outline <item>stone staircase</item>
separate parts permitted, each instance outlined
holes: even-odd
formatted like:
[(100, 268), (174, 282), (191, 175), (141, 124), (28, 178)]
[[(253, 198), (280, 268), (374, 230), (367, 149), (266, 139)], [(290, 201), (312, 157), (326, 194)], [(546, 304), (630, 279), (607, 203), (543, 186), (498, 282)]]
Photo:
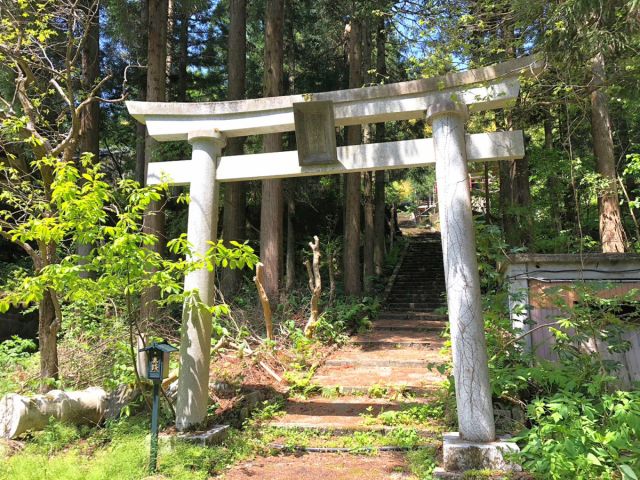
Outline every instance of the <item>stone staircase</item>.
[[(311, 457), (301, 456), (298, 461), (279, 470), (266, 459), (251, 463), (231, 473), (229, 479), (261, 478), (292, 479), (325, 477), (348, 480), (366, 477), (374, 480), (379, 478), (416, 479), (409, 469), (394, 436), (402, 427), (371, 420), (384, 412), (399, 411), (434, 402), (435, 393), (444, 377), (428, 365), (445, 362), (442, 333), (447, 324), (445, 315), (437, 311), (444, 303), (444, 276), (439, 235), (425, 233), (417, 229), (412, 229), (409, 243), (400, 265), (393, 274), (383, 306), (370, 331), (353, 337), (349, 344), (334, 352), (315, 373), (312, 382), (322, 388), (322, 392), (307, 398), (292, 397), (286, 401), (283, 414), (270, 421), (265, 427), (276, 433), (272, 447), (286, 451), (307, 452)], [(334, 439), (377, 434), (378, 463), (363, 470), (357, 467), (370, 456), (339, 456), (346, 451), (354, 453), (351, 448), (330, 446), (342, 444)], [(437, 420), (411, 426), (424, 441), (423, 446), (439, 446), (443, 427)], [(291, 438), (320, 438), (320, 444), (291, 444)], [(341, 466), (334, 471), (329, 465), (337, 461)]]
[[(333, 353), (315, 373), (312, 382), (321, 387), (322, 393), (306, 398), (290, 398), (284, 405), (284, 414), (269, 422), (268, 429), (320, 432), (329, 436), (353, 435), (357, 432), (374, 432), (385, 435), (396, 427), (370, 421), (382, 412), (397, 411), (433, 402), (435, 392), (444, 378), (433, 366), (448, 360), (441, 352), (444, 340), (441, 335), (446, 325), (446, 316), (438, 311), (444, 304), (444, 277), (439, 234), (420, 233), (411, 237), (400, 266), (396, 271), (382, 309), (369, 332), (352, 337), (350, 343)], [(415, 430), (434, 445), (439, 444), (442, 426), (433, 424), (414, 425)], [(318, 449), (289, 445), (292, 449), (318, 453)], [(251, 472), (252, 478), (263, 478), (260, 468)], [(322, 452), (340, 452), (348, 449), (322, 448)], [(396, 449), (391, 443), (377, 450)], [(330, 478), (363, 478), (345, 475)], [(415, 478), (410, 475), (396, 478)], [(246, 478), (240, 475), (229, 478)]]

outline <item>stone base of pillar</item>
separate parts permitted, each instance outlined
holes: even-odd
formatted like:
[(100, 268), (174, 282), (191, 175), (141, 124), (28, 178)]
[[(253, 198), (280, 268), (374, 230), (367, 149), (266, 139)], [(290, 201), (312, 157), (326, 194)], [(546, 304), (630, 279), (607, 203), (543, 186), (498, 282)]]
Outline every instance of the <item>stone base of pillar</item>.
[(469, 470), (490, 470), (507, 472), (521, 471), (521, 467), (506, 460), (504, 454), (519, 452), (518, 446), (504, 437), (493, 442), (472, 442), (461, 439), (459, 432), (449, 432), (444, 434), (443, 449), (444, 469), (437, 469), (434, 473), (434, 478), (461, 478), (462, 473)]

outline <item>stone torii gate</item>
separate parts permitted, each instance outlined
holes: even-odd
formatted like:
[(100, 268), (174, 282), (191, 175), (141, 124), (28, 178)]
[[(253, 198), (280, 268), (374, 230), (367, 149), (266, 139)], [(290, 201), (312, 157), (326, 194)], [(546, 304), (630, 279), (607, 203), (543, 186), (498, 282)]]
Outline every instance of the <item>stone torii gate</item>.
[[(518, 97), (521, 76), (536, 74), (542, 65), (530, 56), (487, 67), (426, 79), (362, 88), (320, 93), (212, 103), (184, 103), (126, 102), (132, 116), (146, 125), (150, 136), (159, 141), (187, 140), (192, 146), (192, 160), (150, 163), (146, 177), (149, 184), (162, 182), (190, 187), (187, 236), (195, 255), (203, 255), (208, 249), (207, 241), (216, 241), (219, 184), (223, 182), (318, 175), (424, 166), (435, 163), (440, 213), (459, 429), (459, 439), (445, 439), (445, 465), (448, 447), (461, 441), (489, 445), (496, 440), (487, 361), (469, 186), (467, 162), (518, 159), (525, 156), (522, 131), (498, 132), (466, 135), (465, 124), (469, 113), (512, 106)], [(184, 430), (203, 422), (207, 411), (211, 329), (211, 318), (207, 311), (184, 305), (180, 352), (181, 359), (176, 414), (176, 428)], [(422, 119), (426, 117), (433, 130), (433, 138), (383, 143), (335, 147), (335, 127), (411, 119)], [(227, 137), (296, 131), (298, 151), (232, 156), (221, 155)], [(212, 304), (214, 273), (204, 269), (187, 274), (184, 290), (197, 290), (203, 303)]]

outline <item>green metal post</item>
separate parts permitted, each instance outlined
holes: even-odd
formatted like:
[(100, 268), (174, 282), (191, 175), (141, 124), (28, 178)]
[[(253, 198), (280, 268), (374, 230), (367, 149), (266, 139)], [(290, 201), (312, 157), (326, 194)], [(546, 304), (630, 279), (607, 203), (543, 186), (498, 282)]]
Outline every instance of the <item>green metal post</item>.
[(155, 474), (157, 467), (158, 443), (158, 418), (159, 396), (160, 381), (153, 381), (153, 394), (152, 417), (151, 428), (150, 451), (150, 457), (149, 470), (151, 474)]

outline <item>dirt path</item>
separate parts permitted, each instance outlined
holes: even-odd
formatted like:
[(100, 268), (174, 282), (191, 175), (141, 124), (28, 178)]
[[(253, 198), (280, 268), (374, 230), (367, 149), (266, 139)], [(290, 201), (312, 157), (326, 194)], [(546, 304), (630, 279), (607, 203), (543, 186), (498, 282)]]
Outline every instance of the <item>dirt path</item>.
[(356, 479), (379, 480), (388, 480), (392, 479), (413, 480), (417, 478), (411, 474), (403, 455), (399, 453), (382, 453), (374, 456), (328, 453), (304, 453), (304, 454), (277, 456), (256, 459), (237, 466), (225, 476), (225, 480), (263, 479), (284, 480), (349, 480)]
[[(400, 266), (396, 271), (383, 308), (369, 332), (353, 337), (348, 345), (333, 353), (313, 377), (313, 382), (321, 387), (321, 393), (307, 398), (291, 398), (286, 402), (283, 415), (276, 418), (263, 427), (266, 435), (270, 435), (272, 448), (281, 449), (281, 456), (261, 457), (234, 467), (222, 477), (227, 480), (260, 479), (284, 480), (289, 479), (416, 479), (412, 473), (428, 467), (424, 465), (430, 454), (434, 461), (439, 448), (442, 429), (442, 402), (438, 395), (439, 385), (444, 379), (434, 366), (448, 361), (441, 352), (444, 341), (441, 334), (446, 325), (446, 317), (436, 312), (444, 303), (444, 277), (439, 236), (412, 228), (409, 245)], [(380, 447), (402, 449), (396, 452), (379, 451)], [(416, 456), (417, 451), (428, 452)]]

